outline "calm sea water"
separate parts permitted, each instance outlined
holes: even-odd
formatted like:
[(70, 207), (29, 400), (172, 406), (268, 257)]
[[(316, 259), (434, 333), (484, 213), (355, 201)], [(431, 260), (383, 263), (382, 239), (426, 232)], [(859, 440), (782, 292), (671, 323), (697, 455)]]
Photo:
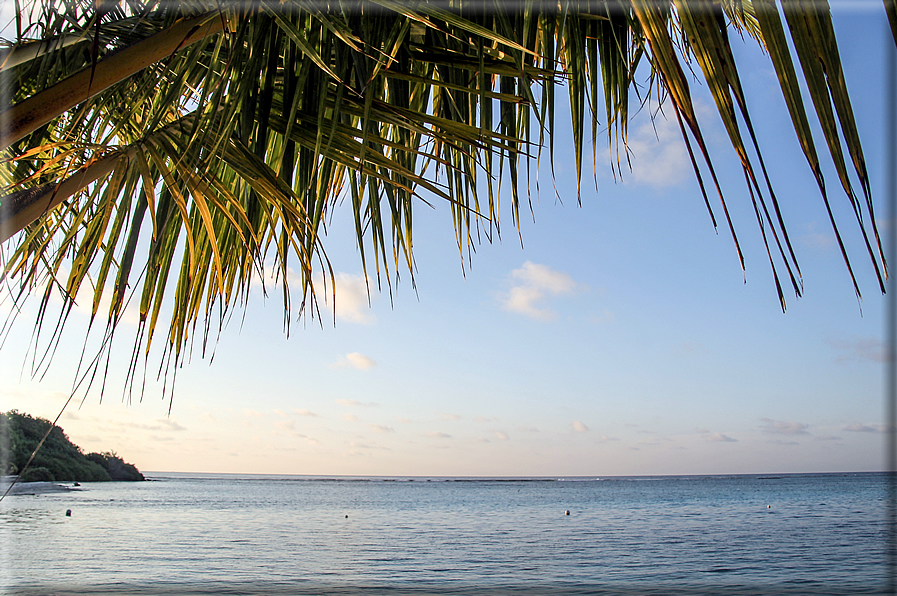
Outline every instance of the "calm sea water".
[(107, 593), (112, 594), (347, 594), (363, 593), (538, 594), (884, 594), (885, 588), (887, 479), (883, 474), (842, 474), (540, 479), (334, 478), (150, 474), (151, 482), (84, 484), (75, 492), (9, 496), (0, 503), (0, 589), (11, 594)]

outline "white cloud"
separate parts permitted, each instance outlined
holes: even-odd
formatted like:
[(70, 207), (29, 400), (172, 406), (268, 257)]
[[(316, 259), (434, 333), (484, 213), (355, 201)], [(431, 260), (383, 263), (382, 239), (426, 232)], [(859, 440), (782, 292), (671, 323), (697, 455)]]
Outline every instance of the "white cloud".
[(169, 418), (170, 419), (162, 419), (156, 420), (161, 424), (168, 430), (177, 431), (182, 431), (187, 429), (175, 421)]
[[(628, 146), (630, 151), (631, 175), (635, 183), (648, 185), (657, 188), (675, 186), (687, 180), (692, 174), (693, 168), (677, 122), (674, 117), (667, 118), (659, 112), (652, 122), (645, 122), (630, 134)], [(624, 173), (624, 181), (628, 178)]]
[(499, 440), (506, 441), (510, 439), (510, 437), (505, 433), (501, 431), (496, 430), (495, 432), (494, 430), (494, 436)]
[(507, 293), (500, 297), (503, 308), (538, 320), (552, 320), (557, 315), (550, 309), (540, 305), (549, 296), (568, 295), (578, 290), (578, 284), (566, 273), (552, 269), (547, 266), (526, 261), (521, 268), (512, 271), (511, 277), (515, 280), (515, 285), (510, 288)]
[(367, 426), (373, 430), (380, 433), (393, 433), (396, 431), (391, 427), (386, 426), (378, 424), (368, 424)]
[(309, 410), (296, 408), (291, 408), (291, 411), (297, 415), (301, 416), (312, 417), (320, 417), (320, 415)]
[(373, 449), (377, 447), (370, 445), (369, 445), (365, 443), (361, 443), (356, 441), (351, 441), (349, 444), (350, 447), (356, 449)]
[(803, 423), (792, 421), (778, 421), (767, 418), (762, 418), (763, 426), (763, 431), (772, 434), (795, 435), (809, 434), (807, 430), (808, 425)]
[(547, 309), (536, 308), (535, 303), (539, 301), (544, 297), (544, 293), (538, 289), (531, 287), (515, 286), (510, 289), (502, 301), (505, 309), (510, 311), (519, 313), (534, 319), (546, 320), (554, 318), (554, 313)]
[(427, 436), (434, 438), (445, 439), (449, 439), (453, 437), (447, 433), (435, 431), (427, 434)]
[(588, 432), (589, 430), (587, 426), (582, 422), (578, 420), (571, 421), (571, 426), (574, 431), (580, 433)]
[(721, 433), (717, 432), (709, 435), (706, 440), (709, 442), (736, 442), (738, 440)]
[(456, 414), (439, 412), (441, 413), (438, 414), (441, 419), (449, 421), (453, 421), (460, 420), (461, 416)]
[(593, 313), (588, 319), (593, 323), (599, 324), (611, 322), (614, 320), (614, 314), (609, 310), (606, 309), (600, 314)]
[(288, 419), (284, 420), (279, 420), (275, 422), (275, 427), (280, 430), (286, 431), (295, 430), (295, 421)]
[(554, 270), (544, 265), (535, 264), (527, 260), (520, 269), (515, 270), (511, 273), (514, 278), (519, 279), (525, 284), (542, 289), (553, 294), (571, 293), (576, 288), (576, 284), (568, 274)]
[(790, 441), (786, 440), (776, 439), (777, 440), (772, 440), (768, 441), (768, 443), (786, 446), (792, 446), (799, 445), (799, 443), (795, 441)]
[(818, 231), (816, 227), (816, 222), (812, 222), (804, 226), (805, 232), (799, 238), (800, 242), (807, 247), (820, 251), (826, 251), (836, 247), (836, 237), (830, 231), (822, 232)]
[[(126, 290), (119, 312), (119, 323), (137, 327), (140, 320), (140, 293)], [(80, 284), (74, 300), (74, 311), (88, 317), (92, 316), (93, 303), (95, 296), (95, 289), (89, 277)], [(112, 302), (114, 291), (111, 285), (107, 285), (104, 290), (99, 302), (96, 315), (97, 319), (103, 321), (107, 319)], [(64, 265), (57, 276), (61, 283), (66, 284), (71, 273)], [(63, 303), (62, 291), (54, 291), (51, 295), (52, 302), (59, 305)], [(166, 309), (163, 307), (160, 320), (165, 318)]]
[[(313, 285), (316, 299), (320, 301), (322, 317), (334, 312), (337, 319), (350, 323), (371, 324), (376, 323), (376, 317), (370, 313), (370, 304), (376, 297), (376, 293), (369, 294), (366, 275), (340, 272), (334, 274), (332, 280), (318, 271), (313, 277)], [(267, 262), (265, 266), (263, 279), (253, 275), (252, 287), (263, 288), (268, 292), (283, 283), (283, 274), (274, 262)], [(302, 287), (302, 277), (300, 273), (288, 267), (286, 279), (291, 291)]]
[(378, 404), (375, 402), (362, 402), (352, 399), (338, 399), (334, 402), (340, 405), (350, 407), (376, 407)]
[(860, 423), (853, 423), (842, 428), (842, 430), (852, 432), (879, 433), (883, 433), (888, 431), (888, 425), (878, 424), (868, 425)]
[(360, 370), (368, 370), (376, 366), (377, 363), (369, 357), (363, 354), (355, 352), (353, 352), (341, 357), (334, 363), (329, 366), (332, 368), (344, 368), (348, 367)]
[(828, 341), (829, 345), (841, 352), (836, 358), (836, 361), (840, 362), (860, 360), (869, 360), (875, 362), (886, 363), (888, 360), (887, 348), (879, 338), (875, 337), (854, 337), (848, 340), (839, 339)]
[(131, 429), (153, 431), (173, 431), (180, 432), (188, 429), (172, 419), (156, 419), (154, 423), (133, 422), (127, 421), (106, 420), (104, 426), (104, 430), (118, 432), (129, 432)]
[[(335, 302), (335, 312), (337, 319), (347, 322), (361, 324), (372, 324), (376, 322), (376, 318), (370, 311), (370, 303), (377, 294), (368, 294), (368, 279), (362, 274), (350, 274), (341, 272), (334, 275), (334, 280), (336, 287), (334, 296), (328, 283), (325, 302), (332, 308)], [(322, 279), (320, 287), (324, 287)]]

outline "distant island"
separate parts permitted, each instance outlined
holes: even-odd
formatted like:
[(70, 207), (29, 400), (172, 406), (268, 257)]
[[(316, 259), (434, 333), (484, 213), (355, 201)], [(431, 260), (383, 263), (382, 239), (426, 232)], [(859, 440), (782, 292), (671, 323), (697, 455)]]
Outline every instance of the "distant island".
[[(61, 481), (82, 482), (111, 481), (141, 481), (146, 479), (134, 465), (124, 462), (114, 451), (84, 454), (82, 450), (71, 442), (60, 427), (54, 425), (48, 420), (11, 410), (0, 414), (0, 470), (5, 475), (19, 475), (19, 482)], [(29, 466), (24, 469), (29, 458), (47, 431), (52, 428), (46, 440)]]

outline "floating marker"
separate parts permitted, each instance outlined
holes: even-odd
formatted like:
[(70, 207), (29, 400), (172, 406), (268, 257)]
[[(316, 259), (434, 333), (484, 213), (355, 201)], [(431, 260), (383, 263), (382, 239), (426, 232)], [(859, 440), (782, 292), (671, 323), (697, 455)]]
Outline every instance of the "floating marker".
[(65, 515), (65, 516), (70, 517), (71, 517), (71, 509), (67, 509)]

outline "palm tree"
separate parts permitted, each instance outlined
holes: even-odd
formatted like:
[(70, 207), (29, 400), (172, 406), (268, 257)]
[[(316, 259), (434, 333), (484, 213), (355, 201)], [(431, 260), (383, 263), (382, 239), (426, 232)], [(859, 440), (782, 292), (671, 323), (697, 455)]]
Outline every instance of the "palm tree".
[[(292, 311), (287, 272), (297, 270), (301, 310), (319, 316), (312, 279), (323, 270), (327, 293), (336, 290), (321, 240), (330, 211), (342, 200), (352, 209), (363, 266), (388, 284), (402, 268), (413, 274), (412, 212), (415, 201), (442, 200), (450, 203), (461, 259), (481, 237), (500, 233), (500, 198), (510, 201), (512, 223), (517, 224), (524, 193), (520, 185), (545, 152), (553, 167), (557, 86), (568, 88), (578, 183), (583, 173), (583, 148), (591, 142), (594, 164), (603, 119), (613, 167), (623, 172), (631, 103), (668, 105), (679, 124), (710, 216), (720, 210), (741, 258), (741, 251), (689, 91), (690, 69), (698, 72), (709, 89), (741, 162), (783, 309), (786, 283), (800, 296), (801, 274), (754, 131), (729, 41), (731, 31), (754, 38), (769, 53), (804, 154), (816, 179), (857, 295), (861, 293), (834, 218), (786, 34), (787, 29), (841, 186), (850, 202), (882, 291), (887, 277), (862, 150), (840, 64), (830, 11), (824, 0), (649, 0), (463, 1), (398, 0), (116, 1), (64, 0), (27, 4), (16, 2), (16, 39), (0, 56), (2, 98), (0, 145), (6, 165), (0, 183), (0, 241), (7, 242), (2, 274), (18, 299), (40, 293), (39, 332), (55, 290), (65, 299), (53, 335), (60, 331), (82, 285), (93, 286), (92, 318), (105, 315), (109, 342), (131, 293), (139, 300), (140, 322), (134, 353), (150, 350), (164, 299), (173, 303), (165, 350), (168, 362), (180, 363), (195, 334), (203, 341), (245, 297), (252, 283), (272, 267), (282, 290), (287, 328)], [(894, 31), (895, 0), (884, 1)], [(109, 311), (100, 313), (101, 300), (111, 294)]]

